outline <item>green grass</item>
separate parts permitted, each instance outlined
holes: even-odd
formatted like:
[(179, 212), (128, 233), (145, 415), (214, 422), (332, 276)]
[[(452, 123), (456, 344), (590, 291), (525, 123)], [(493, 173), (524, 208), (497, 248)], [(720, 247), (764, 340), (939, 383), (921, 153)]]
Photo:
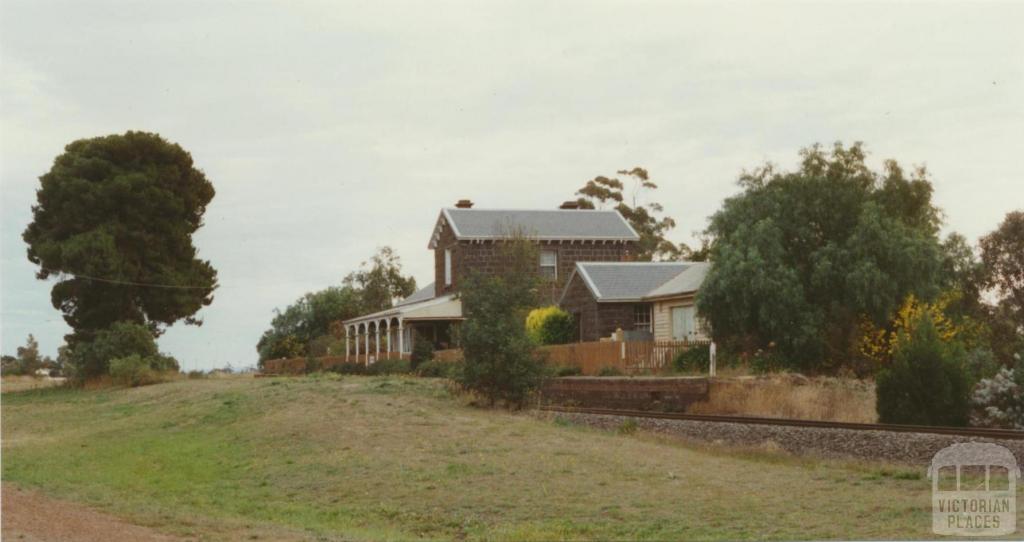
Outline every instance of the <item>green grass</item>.
[(143, 388), (93, 391), (38, 390), (3, 394), (3, 480), (95, 506), (134, 522), (174, 533), (217, 539), (247, 534), (251, 538), (442, 539), (726, 539), (917, 538), (930, 536), (930, 487), (921, 470), (889, 465), (816, 461), (760, 451), (730, 451), (714, 447), (690, 445), (625, 428), (604, 432), (524, 415), (472, 408), (448, 394), (441, 381), (406, 377), (310, 377), (289, 379), (231, 378), (181, 381)]

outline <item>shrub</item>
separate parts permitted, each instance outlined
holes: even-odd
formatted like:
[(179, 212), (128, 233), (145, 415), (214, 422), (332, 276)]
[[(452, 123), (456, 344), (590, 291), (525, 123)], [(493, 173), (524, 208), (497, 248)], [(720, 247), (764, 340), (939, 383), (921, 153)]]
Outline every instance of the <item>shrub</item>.
[(624, 374), (622, 370), (615, 366), (608, 365), (603, 367), (598, 371), (597, 376), (605, 377), (612, 376), (623, 376)]
[(789, 370), (793, 368), (793, 364), (784, 356), (772, 350), (763, 350), (759, 349), (752, 354), (748, 359), (751, 371), (758, 374), (764, 374), (781, 372)]
[(574, 329), (574, 321), (570, 314), (556, 306), (551, 306), (531, 310), (526, 319), (526, 330), (531, 339), (537, 344), (542, 345), (565, 344), (573, 341)]
[(316, 357), (310, 356), (306, 358), (305, 367), (305, 373), (314, 373), (322, 371), (322, 363), (320, 359)]
[(1013, 369), (1003, 368), (990, 378), (982, 379), (974, 389), (971, 402), (972, 411), (971, 420), (973, 425), (989, 427), (998, 427), (1024, 430), (1024, 362), (1018, 357), (1016, 365)]
[(399, 359), (383, 359), (367, 366), (365, 374), (376, 375), (407, 374), (411, 372), (410, 361)]
[(577, 376), (582, 375), (582, 370), (579, 366), (571, 365), (562, 365), (554, 368), (554, 373), (556, 377)]
[(418, 340), (414, 342), (410, 358), (410, 367), (414, 370), (422, 363), (431, 361), (433, 358), (434, 352), (432, 343), (426, 340)]
[(187, 372), (187, 379), (203, 379), (208, 377), (207, 373), (203, 371), (199, 370), (191, 370)]
[(965, 368), (967, 371), (971, 382), (976, 383), (993, 377), (1000, 371), (1000, 365), (996, 360), (992, 350), (982, 347), (978, 347), (968, 351), (965, 360)]
[(547, 370), (542, 359), (534, 355), (534, 343), (528, 336), (523, 322), (537, 295), (538, 279), (535, 270), (538, 254), (535, 244), (524, 237), (513, 233), (510, 240), (500, 245), (500, 256), (503, 261), (498, 274), (470, 272), (462, 284), (460, 294), (465, 320), (461, 330), (461, 340), (465, 357), (457, 378), (462, 389), (484, 395), (492, 406), (500, 399), (511, 407), (520, 407), (540, 385)]
[(111, 360), (136, 355), (142, 358), (153, 358), (159, 355), (153, 334), (146, 326), (126, 321), (114, 322), (111, 327), (97, 332), (92, 341), (75, 344), (71, 358), (76, 370), (76, 374), (83, 378), (88, 378), (109, 374), (109, 365)]
[(458, 365), (451, 362), (445, 362), (437, 360), (429, 360), (418, 365), (414, 371), (416, 375), (423, 377), (444, 378), (448, 378), (452, 377)]
[(331, 366), (328, 370), (335, 373), (340, 374), (359, 375), (367, 373), (367, 367), (365, 364), (354, 362), (343, 362)]
[(955, 344), (944, 344), (930, 319), (920, 317), (911, 332), (900, 338), (891, 366), (880, 372), (877, 379), (877, 408), (880, 422), (887, 423), (930, 425), (963, 426), (968, 422), (968, 377), (962, 365), (963, 351)]
[(143, 357), (136, 354), (113, 359), (109, 363), (109, 374), (115, 381), (128, 386), (134, 387), (156, 383), (160, 381), (160, 374), (151, 367), (152, 359)]
[(678, 352), (673, 360), (673, 368), (678, 371), (685, 372), (697, 372), (704, 373), (708, 372), (710, 364), (710, 356), (709, 347), (698, 345)]

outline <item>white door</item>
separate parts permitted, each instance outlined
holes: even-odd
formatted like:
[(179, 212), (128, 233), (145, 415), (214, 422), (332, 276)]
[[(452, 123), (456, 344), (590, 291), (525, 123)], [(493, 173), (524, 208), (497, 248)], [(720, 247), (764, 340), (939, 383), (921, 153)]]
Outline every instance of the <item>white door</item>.
[(694, 340), (696, 335), (696, 329), (695, 306), (680, 306), (671, 308), (672, 328), (672, 336), (673, 340)]

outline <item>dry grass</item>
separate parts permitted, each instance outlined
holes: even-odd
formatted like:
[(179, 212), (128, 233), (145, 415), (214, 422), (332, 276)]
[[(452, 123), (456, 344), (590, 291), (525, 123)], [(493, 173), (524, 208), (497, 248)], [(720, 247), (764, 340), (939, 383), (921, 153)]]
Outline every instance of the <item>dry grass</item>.
[(20, 376), (3, 376), (0, 380), (0, 388), (4, 392), (14, 392), (45, 388), (61, 385), (65, 382), (64, 378), (39, 377), (19, 375)]
[(850, 379), (823, 377), (806, 378), (800, 375), (781, 374), (759, 377), (738, 377), (718, 378), (711, 381), (708, 400), (691, 406), (686, 412), (697, 414), (744, 415), (813, 420), (872, 423), (877, 421), (875, 389), (873, 382)]

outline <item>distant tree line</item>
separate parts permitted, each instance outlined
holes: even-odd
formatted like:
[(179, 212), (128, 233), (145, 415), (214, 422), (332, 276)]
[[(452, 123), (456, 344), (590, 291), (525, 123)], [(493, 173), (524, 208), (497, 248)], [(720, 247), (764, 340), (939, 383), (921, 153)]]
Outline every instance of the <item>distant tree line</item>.
[(343, 355), (345, 331), (341, 322), (357, 316), (390, 308), (395, 300), (407, 297), (417, 289), (414, 277), (403, 275), (400, 257), (389, 247), (383, 247), (358, 269), (343, 278), (340, 285), (305, 294), (282, 311), (276, 311), (270, 327), (261, 336), (256, 346), (260, 368), (265, 360), (272, 359), (310, 356)]

